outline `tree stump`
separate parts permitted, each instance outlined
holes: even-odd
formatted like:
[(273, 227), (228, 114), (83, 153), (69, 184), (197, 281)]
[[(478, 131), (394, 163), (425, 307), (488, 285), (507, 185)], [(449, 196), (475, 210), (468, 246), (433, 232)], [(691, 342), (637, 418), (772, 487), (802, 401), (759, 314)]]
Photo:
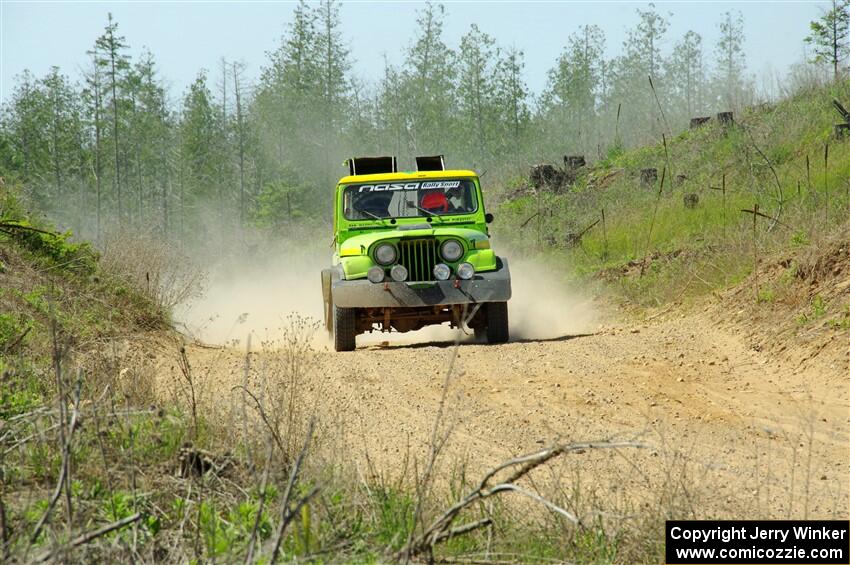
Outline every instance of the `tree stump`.
[(850, 137), (850, 123), (843, 123), (834, 125), (834, 137), (838, 139), (842, 139)]
[(580, 168), (586, 166), (586, 161), (584, 156), (580, 155), (564, 155), (564, 165), (567, 170), (575, 170)]
[(696, 129), (706, 124), (711, 120), (710, 116), (706, 117), (695, 117), (690, 120), (690, 129)]
[(722, 126), (727, 127), (734, 125), (733, 112), (721, 112), (717, 114), (717, 120)]
[(559, 175), (559, 173), (552, 164), (538, 164), (531, 167), (529, 179), (536, 190), (552, 187)]
[(688, 193), (683, 195), (683, 199), (685, 208), (691, 209), (696, 208), (699, 202), (699, 197), (697, 193)]
[(646, 168), (640, 170), (640, 182), (642, 187), (649, 188), (653, 187), (657, 181), (658, 177), (658, 173), (656, 168)]

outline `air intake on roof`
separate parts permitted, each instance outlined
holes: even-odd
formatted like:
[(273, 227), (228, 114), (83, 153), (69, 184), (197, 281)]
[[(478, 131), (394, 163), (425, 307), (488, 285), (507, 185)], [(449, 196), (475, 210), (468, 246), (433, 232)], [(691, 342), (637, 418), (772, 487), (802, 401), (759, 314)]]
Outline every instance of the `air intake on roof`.
[(350, 171), (350, 175), (361, 175), (397, 172), (397, 160), (395, 156), (383, 156), (379, 157), (356, 157), (348, 159), (347, 162)]
[(416, 161), (417, 171), (440, 171), (445, 170), (444, 155), (438, 155), (436, 156), (422, 156), (416, 157)]

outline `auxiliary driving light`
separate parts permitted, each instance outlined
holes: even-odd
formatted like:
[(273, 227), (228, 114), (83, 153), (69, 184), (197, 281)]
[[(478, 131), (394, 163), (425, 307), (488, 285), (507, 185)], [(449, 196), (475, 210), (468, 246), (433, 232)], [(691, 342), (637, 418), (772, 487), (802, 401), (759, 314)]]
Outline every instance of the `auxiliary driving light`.
[(467, 262), (465, 262), (458, 265), (457, 270), (457, 275), (460, 279), (467, 280), (472, 279), (475, 273), (475, 270), (473, 265)]
[(367, 272), (367, 278), (370, 282), (375, 283), (380, 283), (384, 281), (385, 275), (383, 267), (373, 266)]
[(397, 264), (390, 269), (390, 275), (393, 280), (397, 282), (402, 282), (408, 279), (408, 270), (403, 265)]
[(448, 262), (453, 262), (459, 260), (463, 254), (463, 246), (456, 240), (450, 239), (443, 242), (440, 251), (441, 256)]
[(437, 280), (442, 281), (448, 280), (451, 274), (451, 270), (449, 266), (443, 263), (439, 263), (435, 265), (433, 272), (434, 275)]
[(376, 261), (381, 265), (387, 266), (395, 262), (397, 255), (395, 246), (385, 243), (377, 246), (374, 253)]

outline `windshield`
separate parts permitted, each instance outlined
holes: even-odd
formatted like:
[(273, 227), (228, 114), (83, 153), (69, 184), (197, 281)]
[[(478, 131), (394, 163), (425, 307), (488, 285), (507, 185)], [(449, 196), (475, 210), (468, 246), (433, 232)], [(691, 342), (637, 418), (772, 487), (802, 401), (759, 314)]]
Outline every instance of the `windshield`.
[(470, 179), (451, 179), (449, 180), (421, 180), (391, 183), (363, 184), (355, 184), (345, 187), (343, 197), (343, 208), (345, 217), (350, 220), (419, 217), (437, 215), (469, 214), (477, 211), (477, 202), (474, 182)]

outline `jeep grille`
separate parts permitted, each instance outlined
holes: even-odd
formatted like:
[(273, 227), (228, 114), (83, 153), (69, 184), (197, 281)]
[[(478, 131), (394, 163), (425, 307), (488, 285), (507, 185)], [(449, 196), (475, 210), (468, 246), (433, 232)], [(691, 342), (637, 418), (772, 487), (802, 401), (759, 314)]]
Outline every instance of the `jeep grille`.
[(438, 261), (437, 254), (437, 244), (435, 240), (431, 239), (419, 239), (415, 240), (401, 240), (399, 243), (399, 263), (406, 267), (409, 273), (408, 281), (434, 281), (433, 271), (434, 267)]

